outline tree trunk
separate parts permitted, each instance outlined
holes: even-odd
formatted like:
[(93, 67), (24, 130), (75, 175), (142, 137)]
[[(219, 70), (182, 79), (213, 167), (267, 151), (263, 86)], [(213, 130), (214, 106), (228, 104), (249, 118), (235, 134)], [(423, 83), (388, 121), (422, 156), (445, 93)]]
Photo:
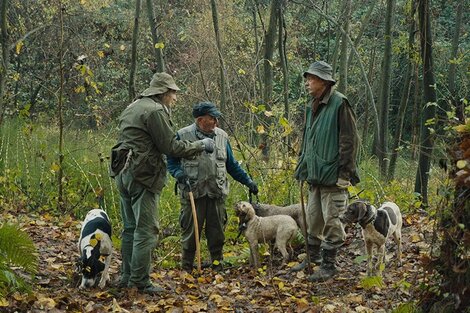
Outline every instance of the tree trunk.
[[(459, 93), (457, 91), (455, 86), (456, 72), (457, 66), (456, 62), (450, 62), (448, 77), (448, 84), (449, 96), (451, 103), (456, 109), (456, 115), (460, 122), (464, 122), (465, 121), (463, 101), (460, 101)], [(451, 60), (457, 59), (458, 49), (459, 43), (460, 33), (462, 22), (462, 13), (464, 10), (463, 6), (465, 1), (457, 1), (456, 14), (456, 20), (452, 45)]]
[(428, 122), (435, 118), (436, 108), (436, 89), (433, 65), (432, 48), (432, 38), (429, 8), (429, 0), (418, 0), (419, 25), (421, 45), (421, 54), (423, 65), (423, 80), (424, 106), (421, 118), (421, 123), (420, 146), (417, 171), (415, 185), (415, 192), (422, 194), (423, 202), (426, 206), (428, 201), (427, 192), (429, 178), (429, 174), (431, 158), (433, 152), (434, 140), (434, 134), (430, 129)]
[(397, 120), (394, 139), (395, 139), (391, 152), (390, 163), (388, 171), (388, 180), (392, 180), (394, 178), (399, 149), (401, 141), (404, 121), (405, 116), (405, 112), (408, 104), (408, 100), (410, 96), (411, 82), (411, 78), (413, 74), (412, 53), (414, 49), (415, 31), (416, 25), (414, 17), (415, 13), (415, 9), (414, 7), (409, 17), (410, 22), (409, 31), (408, 49), (407, 62), (405, 74), (405, 79), (404, 84), (402, 90), (402, 94), (399, 107), (399, 111), (397, 116)]
[(141, 7), (141, 0), (136, 0), (134, 23), (132, 42), (131, 60), (130, 69), (130, 73), (128, 89), (129, 95), (129, 102), (132, 102), (136, 95), (135, 88), (135, 75), (137, 63), (137, 52), (138, 34), (139, 22)]
[(351, 9), (351, 0), (346, 0), (344, 3), (344, 28), (343, 26), (344, 32), (342, 33), (341, 46), (341, 51), (339, 71), (340, 74), (338, 86), (338, 91), (342, 93), (346, 94), (347, 89), (348, 61), (347, 63), (348, 55), (348, 39), (350, 24), (349, 19), (350, 21)]
[(64, 8), (62, 3), (63, 2), (59, 0), (58, 4), (59, 24), (59, 77), (60, 81), (59, 90), (58, 101), (59, 141), (59, 145), (58, 149), (59, 153), (58, 168), (57, 176), (58, 182), (58, 202), (57, 204), (58, 212), (61, 212), (64, 207), (63, 188), (63, 158), (64, 160), (63, 151), (63, 131), (64, 127), (63, 118), (63, 104), (64, 82), (64, 66), (63, 62), (64, 38), (64, 29), (63, 12)]
[[(272, 102), (273, 82), (273, 57), (276, 39), (276, 34), (278, 18), (278, 13), (281, 1), (282, 0), (273, 0), (272, 2), (270, 16), (269, 25), (265, 35), (264, 45), (265, 43), (264, 56), (264, 85), (263, 100), (265, 104), (267, 109), (270, 110)], [(269, 149), (268, 136), (266, 132), (261, 135), (262, 145), (261, 143), (262, 149), (263, 158), (268, 159), (269, 157)], [(270, 124), (268, 119), (266, 119), (266, 125)]]
[(220, 66), (220, 86), (221, 90), (220, 99), (220, 107), (223, 113), (226, 108), (226, 88), (225, 71), (225, 67), (223, 58), (222, 47), (220, 36), (219, 26), (218, 21), (218, 15), (217, 8), (215, 0), (211, 0), (212, 16), (216, 41), (218, 55)]
[(395, 5), (395, 0), (387, 0), (387, 6), (385, 18), (384, 45), (384, 54), (382, 72), (381, 85), (379, 98), (380, 118), (380, 123), (377, 146), (380, 173), (382, 178), (385, 178), (387, 174), (388, 162), (388, 136), (389, 132), (388, 128), (388, 124), (390, 100), (390, 90), (392, 55), (392, 32), (394, 12), (393, 12)]
[(1, 33), (0, 34), (1, 38), (0, 42), (2, 46), (2, 58), (0, 64), (0, 125), (2, 125), (4, 112), (6, 106), (6, 102), (4, 98), (6, 93), (6, 85), (7, 73), (9, 61), (9, 41), (8, 32), (7, 11), (9, 3), (9, 0), (2, 0), (0, 7), (0, 17), (1, 21), (0, 25), (1, 29)]
[(157, 72), (164, 72), (165, 68), (163, 56), (163, 47), (157, 45), (162, 42), (159, 39), (157, 23), (155, 16), (153, 4), (152, 0), (146, 0), (147, 8), (147, 12), (152, 38), (153, 48), (155, 52), (156, 68)]
[[(369, 114), (370, 110), (369, 107), (369, 101), (366, 100), (364, 106), (364, 119), (363, 130), (362, 139), (363, 141), (367, 141), (369, 136), (369, 119), (370, 119)], [(371, 52), (370, 60), (367, 78), (370, 82), (371, 80), (374, 69), (375, 65), (375, 63), (376, 45), (373, 45)]]
[[(283, 14), (284, 6), (281, 4), (279, 11), (279, 35), (278, 39), (279, 45), (278, 44), (281, 64), (283, 76), (283, 90), (284, 112), (284, 117), (289, 121), (289, 101), (288, 96), (289, 92), (288, 85), (288, 71), (286, 49), (286, 41), (287, 37), (285, 33), (285, 22)], [(285, 143), (287, 148), (286, 151), (289, 151), (290, 143), (290, 137), (288, 134), (285, 138)]]

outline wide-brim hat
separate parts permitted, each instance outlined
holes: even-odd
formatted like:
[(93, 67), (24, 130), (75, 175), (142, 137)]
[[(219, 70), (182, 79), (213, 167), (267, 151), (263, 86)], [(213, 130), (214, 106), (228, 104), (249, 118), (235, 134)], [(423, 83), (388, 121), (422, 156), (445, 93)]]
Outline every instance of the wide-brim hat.
[(194, 118), (195, 118), (206, 115), (209, 115), (213, 117), (218, 118), (222, 115), (220, 111), (216, 108), (215, 104), (214, 104), (210, 102), (200, 102), (202, 103), (194, 104), (192, 114)]
[(176, 84), (172, 76), (164, 72), (160, 72), (162, 73), (155, 73), (152, 78), (149, 88), (145, 89), (141, 94), (143, 96), (149, 96), (158, 94), (162, 94), (168, 91), (168, 90), (172, 90), (179, 91), (180, 89)]
[(333, 77), (333, 70), (331, 66), (327, 63), (323, 61), (316, 61), (310, 65), (309, 69), (303, 73), (304, 78), (308, 74), (314, 75), (316, 76), (323, 80), (332, 82), (335, 85), (336, 81)]

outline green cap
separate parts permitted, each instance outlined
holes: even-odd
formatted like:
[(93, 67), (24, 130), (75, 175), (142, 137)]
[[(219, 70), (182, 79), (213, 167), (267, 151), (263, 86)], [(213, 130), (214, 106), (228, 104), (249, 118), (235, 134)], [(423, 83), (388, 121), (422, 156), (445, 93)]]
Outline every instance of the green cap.
[(168, 91), (168, 90), (172, 90), (179, 91), (180, 89), (176, 84), (172, 76), (164, 72), (160, 72), (162, 73), (155, 73), (152, 78), (149, 88), (148, 88), (141, 93), (142, 96), (149, 96), (158, 94), (162, 94)]
[(332, 82), (334, 85), (337, 81), (333, 79), (332, 75), (333, 71), (331, 66), (327, 63), (323, 61), (316, 61), (310, 65), (309, 69), (303, 73), (304, 78), (308, 74), (314, 75), (316, 76), (323, 80)]
[(210, 102), (202, 102), (193, 106), (193, 110), (192, 114), (194, 118), (201, 117), (199, 116), (209, 115), (213, 117), (217, 118), (221, 116), (221, 112), (216, 108), (215, 104), (214, 104)]

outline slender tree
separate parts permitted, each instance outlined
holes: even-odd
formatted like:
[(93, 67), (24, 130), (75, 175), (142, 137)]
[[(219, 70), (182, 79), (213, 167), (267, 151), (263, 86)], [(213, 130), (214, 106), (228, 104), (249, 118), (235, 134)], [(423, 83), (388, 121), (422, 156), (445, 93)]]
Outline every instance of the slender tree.
[(64, 130), (63, 115), (63, 104), (64, 82), (64, 27), (63, 12), (65, 9), (61, 0), (59, 0), (58, 3), (59, 25), (59, 48), (59, 75), (60, 83), (58, 93), (58, 104), (59, 138), (59, 144), (58, 151), (59, 149), (58, 171), (57, 175), (58, 183), (58, 203), (57, 207), (60, 213), (64, 207), (63, 188), (63, 162), (64, 158), (63, 151), (63, 146), (64, 142), (63, 137)]
[(222, 42), (221, 44), (219, 25), (217, 8), (215, 0), (211, 0), (212, 17), (215, 35), (217, 49), (220, 66), (219, 70), (220, 74), (220, 86), (221, 90), (220, 95), (220, 107), (222, 111), (225, 111), (226, 105), (226, 85), (225, 72), (225, 68), (222, 50)]
[(135, 7), (134, 25), (133, 29), (132, 46), (131, 56), (130, 73), (128, 88), (129, 95), (128, 95), (130, 103), (134, 99), (136, 94), (135, 89), (135, 75), (137, 63), (137, 51), (138, 35), (139, 23), (141, 8), (141, 0), (136, 0)]
[(1, 28), (0, 37), (1, 35), (0, 42), (2, 46), (2, 52), (1, 54), (2, 58), (0, 64), (0, 125), (2, 125), (3, 117), (5, 106), (5, 99), (4, 99), (6, 91), (5, 92), (6, 84), (7, 72), (9, 61), (9, 41), (8, 32), (7, 11), (9, 3), (9, 0), (2, 0), (0, 6), (0, 20), (1, 18), (0, 26)]
[(339, 72), (340, 74), (338, 86), (338, 92), (346, 93), (348, 82), (347, 84), (348, 68), (348, 61), (347, 63), (348, 55), (348, 40), (350, 24), (351, 6), (351, 0), (345, 0), (344, 3), (344, 19), (343, 28), (344, 32), (342, 32), (341, 41), (341, 50)]
[[(276, 40), (276, 36), (278, 19), (279, 13), (278, 13), (280, 5), (282, 0), (273, 0), (271, 6), (270, 16), (268, 28), (266, 31), (264, 39), (264, 75), (263, 79), (264, 85), (263, 100), (268, 109), (270, 108), (272, 100), (273, 86), (273, 64), (274, 66), (273, 57)], [(268, 137), (265, 132), (262, 136), (262, 151), (264, 159), (269, 157), (269, 148)]]
[(408, 54), (406, 58), (406, 62), (405, 79), (403, 85), (401, 98), (399, 107), (399, 111), (397, 117), (397, 121), (395, 129), (395, 134), (394, 139), (393, 146), (391, 150), (390, 162), (388, 170), (388, 179), (392, 180), (395, 174), (396, 164), (398, 156), (399, 148), (401, 141), (406, 109), (408, 105), (408, 100), (410, 97), (411, 87), (411, 83), (414, 70), (414, 64), (412, 61), (412, 54), (414, 50), (415, 32), (416, 25), (414, 15), (415, 17), (415, 5), (413, 5), (413, 8), (408, 18), (409, 22), (408, 43)]
[[(288, 95), (289, 91), (288, 86), (288, 71), (286, 49), (286, 44), (287, 36), (285, 33), (284, 6), (282, 3), (279, 10), (279, 26), (278, 41), (279, 53), (281, 64), (282, 71), (283, 75), (283, 93), (284, 113), (284, 117), (289, 121), (289, 102)], [(287, 147), (290, 147), (290, 138), (291, 137), (287, 136), (285, 142)]]
[(377, 148), (379, 163), (380, 174), (384, 178), (386, 177), (388, 165), (388, 125), (390, 98), (390, 90), (392, 55), (392, 32), (395, 2), (395, 0), (387, 0), (387, 6), (385, 18), (384, 45), (384, 53), (382, 71), (381, 84), (379, 97), (380, 119), (380, 124), (377, 144)]
[[(456, 83), (455, 85), (456, 77), (457, 63), (451, 61), (449, 66), (448, 79), (448, 88), (450, 101), (456, 110), (456, 114), (459, 120), (462, 122), (465, 120), (463, 102), (459, 100), (458, 92), (456, 89)], [(453, 38), (452, 43), (451, 60), (456, 60), (458, 55), (459, 40), (460, 36), (462, 21), (462, 17), (464, 9), (465, 0), (461, 1), (457, 1), (456, 10), (456, 20)]]
[(421, 117), (420, 146), (419, 152), (418, 165), (415, 183), (415, 192), (420, 193), (423, 199), (423, 203), (427, 204), (428, 200), (428, 196), (427, 192), (429, 179), (429, 173), (431, 160), (434, 144), (434, 134), (430, 128), (430, 122), (435, 119), (436, 111), (436, 89), (434, 73), (432, 50), (433, 50), (432, 34), (431, 29), (429, 0), (418, 0), (419, 27), (421, 47), (421, 54), (423, 65), (423, 81), (424, 105)]
[(156, 19), (152, 0), (146, 0), (147, 9), (147, 13), (149, 21), (151, 32), (153, 47), (155, 54), (156, 66), (157, 72), (161, 72), (165, 71), (165, 67), (163, 55), (163, 48), (162, 44), (163, 44), (159, 38), (157, 23)]

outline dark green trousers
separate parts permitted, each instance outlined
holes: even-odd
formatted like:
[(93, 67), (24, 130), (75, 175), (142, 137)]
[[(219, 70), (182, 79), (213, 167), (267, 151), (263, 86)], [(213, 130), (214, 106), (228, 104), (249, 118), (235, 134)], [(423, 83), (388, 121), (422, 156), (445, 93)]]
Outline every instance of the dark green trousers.
[(143, 288), (151, 285), (150, 276), (152, 261), (152, 254), (157, 245), (159, 229), (158, 216), (158, 205), (159, 195), (149, 191), (141, 184), (133, 180), (132, 174), (125, 170), (115, 178), (121, 199), (121, 213), (123, 225), (121, 252), (122, 256), (121, 277), (121, 283), (128, 283), (128, 287), (134, 287)]
[[(225, 239), (224, 232), (227, 220), (227, 216), (224, 199), (212, 199), (206, 196), (195, 200), (198, 223), (199, 236), (201, 236), (203, 228), (205, 229), (205, 234), (209, 251), (211, 256), (211, 261), (218, 260), (222, 260), (223, 256), (223, 247)], [(181, 200), (180, 224), (182, 231), (183, 264), (192, 265), (196, 249), (194, 225), (191, 206), (189, 199), (182, 199)]]

